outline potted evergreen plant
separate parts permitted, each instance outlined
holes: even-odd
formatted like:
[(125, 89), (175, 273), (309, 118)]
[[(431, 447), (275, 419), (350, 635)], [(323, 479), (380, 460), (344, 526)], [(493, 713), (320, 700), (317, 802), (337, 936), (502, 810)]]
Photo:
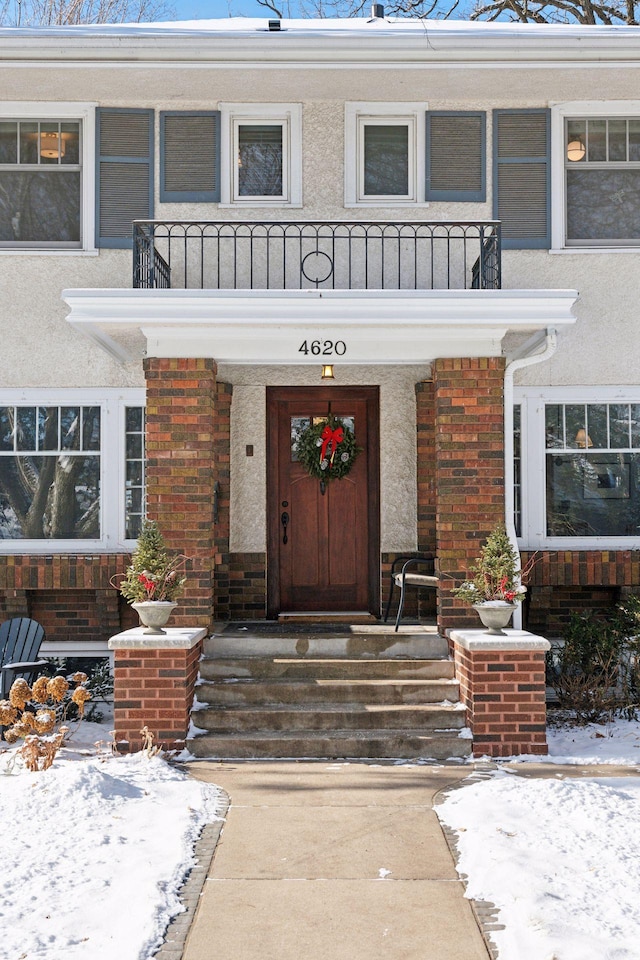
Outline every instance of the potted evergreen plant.
[(526, 588), (522, 583), (522, 573), (519, 568), (519, 558), (509, 538), (504, 524), (498, 524), (488, 537), (470, 571), (471, 576), (451, 592), (454, 596), (471, 604), (478, 613), (483, 624), (488, 628), (486, 632), (493, 635), (504, 635), (503, 627), (507, 625), (518, 603), (524, 599)]
[(187, 558), (183, 556), (169, 557), (164, 539), (155, 521), (145, 520), (127, 572), (117, 585), (121, 593), (138, 613), (142, 624), (146, 626), (144, 633), (154, 635), (165, 634), (163, 628), (176, 605), (175, 598), (181, 593), (186, 579), (182, 574)]

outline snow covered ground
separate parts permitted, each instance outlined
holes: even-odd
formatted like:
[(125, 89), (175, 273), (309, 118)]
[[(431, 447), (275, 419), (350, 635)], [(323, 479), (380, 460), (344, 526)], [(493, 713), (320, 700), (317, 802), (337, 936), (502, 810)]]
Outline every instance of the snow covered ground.
[[(81, 724), (72, 731), (72, 740), (48, 772), (31, 774), (10, 764), (11, 751), (0, 752), (0, 851), (4, 887), (0, 905), (1, 960), (148, 960), (159, 946), (168, 921), (181, 910), (176, 894), (193, 859), (193, 845), (203, 823), (216, 819), (222, 807), (218, 789), (190, 779), (162, 760), (143, 756), (112, 758), (104, 746), (101, 757), (95, 757), (95, 740), (108, 740), (108, 725)], [(502, 960), (640, 960), (640, 770), (632, 769), (640, 760), (640, 723), (619, 722), (608, 727), (569, 728), (550, 732), (551, 760), (557, 763), (608, 764), (610, 769), (572, 778), (559, 766), (546, 779), (528, 776), (539, 757), (518, 757), (516, 763), (498, 764), (489, 777), (451, 793), (437, 811), (442, 820), (458, 833), (459, 870), (469, 876), (467, 896), (496, 903), (505, 930), (492, 933)], [(614, 765), (626, 766), (627, 778)]]
[[(459, 854), (458, 870), (468, 877), (467, 897), (493, 902), (499, 909), (499, 921), (506, 929), (491, 933), (501, 960), (640, 960), (640, 776), (608, 776), (569, 777), (564, 771), (545, 779), (531, 779), (525, 766), (509, 764), (496, 769), (489, 778), (453, 792), (437, 810), (440, 819), (456, 831)], [(550, 731), (550, 759), (556, 763), (617, 764), (626, 767), (640, 763), (640, 723), (620, 721), (611, 725)], [(540, 762), (540, 757), (522, 757), (518, 760)]]
[(203, 823), (214, 820), (222, 806), (218, 789), (195, 781), (159, 758), (142, 755), (98, 758), (88, 744), (100, 738), (109, 739), (105, 725), (84, 724), (74, 729), (70, 747), (63, 750), (48, 772), (30, 773), (11, 763), (9, 749), (0, 755), (0, 853), (3, 879), (0, 903), (0, 957), (4, 960), (147, 960), (161, 944), (168, 921), (182, 909), (176, 894), (193, 860), (193, 847)]

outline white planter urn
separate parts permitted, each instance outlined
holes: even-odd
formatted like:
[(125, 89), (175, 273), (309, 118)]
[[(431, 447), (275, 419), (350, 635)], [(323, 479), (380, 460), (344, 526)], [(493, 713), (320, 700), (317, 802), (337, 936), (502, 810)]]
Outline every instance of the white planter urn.
[(473, 604), (473, 607), (477, 612), (483, 625), (488, 628), (485, 632), (489, 635), (505, 636), (503, 628), (507, 626), (516, 608), (516, 604), (503, 601), (485, 601), (487, 602)]
[(146, 628), (143, 632), (146, 635), (163, 635), (167, 632), (163, 628), (166, 624), (177, 603), (169, 601), (143, 601), (130, 604), (137, 612), (141, 622)]

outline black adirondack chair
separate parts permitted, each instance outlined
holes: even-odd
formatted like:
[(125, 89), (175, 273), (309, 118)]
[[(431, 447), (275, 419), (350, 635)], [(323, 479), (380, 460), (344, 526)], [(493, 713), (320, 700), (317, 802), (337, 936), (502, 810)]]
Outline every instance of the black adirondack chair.
[(27, 618), (20, 617), (7, 620), (0, 625), (0, 698), (5, 699), (8, 695), (11, 686), (16, 677), (22, 676), (30, 682), (40, 669), (50, 665), (48, 661), (37, 659), (41, 644), (45, 638), (44, 628), (37, 621)]

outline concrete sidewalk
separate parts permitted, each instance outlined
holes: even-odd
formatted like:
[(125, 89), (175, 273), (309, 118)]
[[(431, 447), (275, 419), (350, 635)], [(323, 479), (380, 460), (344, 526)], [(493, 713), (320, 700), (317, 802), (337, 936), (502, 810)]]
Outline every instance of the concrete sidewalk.
[(186, 943), (183, 960), (301, 960), (369, 960), (382, 955), (388, 960), (487, 960), (488, 954), (432, 805), (435, 793), (466, 778), (470, 768), (451, 765), (401, 766), (338, 762), (225, 762), (203, 761), (187, 765), (192, 776), (220, 785), (230, 796), (229, 811)]

